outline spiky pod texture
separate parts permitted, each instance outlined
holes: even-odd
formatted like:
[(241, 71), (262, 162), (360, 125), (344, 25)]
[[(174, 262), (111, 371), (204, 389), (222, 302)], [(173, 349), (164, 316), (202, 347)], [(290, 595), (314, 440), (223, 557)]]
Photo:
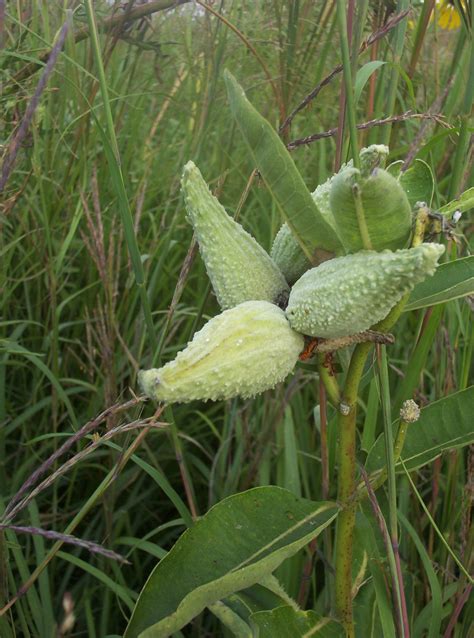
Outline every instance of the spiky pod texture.
[(255, 239), (227, 214), (224, 208), (211, 193), (199, 170), (192, 161), (184, 166), (182, 185), (189, 220), (194, 228), (201, 254), (218, 301), (222, 309), (228, 309), (249, 300), (263, 300), (275, 303), (286, 302), (289, 290), (285, 278), (271, 258)]
[(381, 252), (363, 251), (328, 261), (308, 271), (296, 282), (291, 291), (286, 312), (290, 324), (293, 329), (306, 335), (327, 338), (335, 338), (351, 335), (366, 330), (385, 317), (394, 305), (418, 283), (434, 273), (438, 259), (444, 251), (444, 245), (425, 243), (415, 248)]
[(304, 337), (292, 330), (282, 310), (267, 301), (249, 301), (228, 310), (213, 318), (197, 333), (187, 347), (177, 355), (175, 359), (159, 369), (152, 369), (140, 372), (139, 382), (145, 393), (151, 398), (168, 403), (198, 400), (221, 400), (239, 396), (247, 399), (275, 386), (286, 378), (293, 369), (304, 346)]
[[(411, 208), (406, 194), (397, 179), (382, 168), (374, 168), (366, 177), (357, 168), (347, 168), (334, 177), (331, 184), (330, 201), (331, 210), (336, 223), (338, 232), (346, 252), (353, 253), (368, 248), (375, 251), (402, 248), (407, 244), (411, 230), (412, 220)], [(369, 245), (364, 245), (360, 222), (362, 215), (367, 230)]]
[(301, 277), (302, 274), (312, 267), (311, 263), (304, 252), (301, 246), (290, 229), (286, 222), (280, 228), (274, 240), (270, 255), (273, 260), (285, 277), (286, 281), (290, 286)]

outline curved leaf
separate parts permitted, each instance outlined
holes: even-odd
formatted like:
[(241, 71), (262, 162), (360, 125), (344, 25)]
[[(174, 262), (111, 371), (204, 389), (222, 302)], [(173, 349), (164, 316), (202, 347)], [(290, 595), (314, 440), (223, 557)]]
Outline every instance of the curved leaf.
[(387, 167), (388, 172), (398, 179), (405, 191), (412, 208), (419, 202), (425, 202), (430, 205), (433, 197), (434, 189), (434, 178), (431, 169), (427, 163), (420, 159), (415, 159), (413, 165), (401, 174), (400, 169), (403, 164), (401, 160), (394, 162)]
[(308, 638), (311, 636), (317, 636), (320, 638), (338, 638), (344, 636), (344, 632), (342, 626), (332, 619), (322, 617), (314, 611), (299, 611), (290, 606), (283, 606), (273, 610), (256, 612), (251, 616), (251, 620), (256, 627), (256, 631), (254, 635), (259, 638)]
[(379, 68), (387, 62), (379, 60), (374, 60), (368, 62), (361, 67), (357, 72), (354, 85), (354, 92), (355, 102), (357, 103), (360, 97), (364, 87), (372, 74)]
[(456, 211), (465, 212), (469, 210), (474, 207), (474, 186), (464, 192), (457, 198), (446, 204), (437, 211), (444, 215), (448, 215)]
[(317, 503), (296, 497), (286, 490), (276, 487), (260, 487), (227, 498), (216, 505), (190, 529), (183, 534), (167, 555), (152, 572), (142, 591), (125, 634), (125, 638), (164, 638), (179, 630), (209, 605), (258, 582), (266, 575), (271, 573), (287, 558), (294, 554), (311, 540), (337, 516), (338, 505), (328, 502)]
[(224, 74), (232, 113), (237, 122), (251, 153), (253, 160), (275, 201), (282, 216), (289, 225), (310, 260), (315, 263), (314, 254), (317, 249), (325, 251), (343, 253), (342, 247), (335, 232), (322, 216), (292, 158), (275, 130), (253, 106), (248, 100), (243, 90), (232, 75), (226, 70)]
[(408, 311), (447, 302), (451, 300), (469, 295), (474, 294), (474, 256), (462, 258), (443, 264), (437, 268), (435, 274), (419, 284), (415, 287), (404, 310)]
[[(450, 395), (431, 404), (422, 410), (419, 420), (415, 423), (409, 425), (402, 453), (402, 457), (407, 470), (411, 471), (432, 461), (444, 451), (465, 446), (474, 442), (474, 430), (472, 426), (474, 410), (474, 385), (464, 390)], [(381, 469), (385, 464), (385, 458), (384, 435), (380, 435), (367, 457), (366, 469), (371, 472)], [(403, 468), (399, 462), (396, 466), (396, 472), (404, 472)]]

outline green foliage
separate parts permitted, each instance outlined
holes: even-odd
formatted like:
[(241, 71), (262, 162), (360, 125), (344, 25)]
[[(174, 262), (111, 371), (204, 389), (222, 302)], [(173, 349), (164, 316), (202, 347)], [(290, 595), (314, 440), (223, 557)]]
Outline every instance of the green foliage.
[(305, 499), (298, 499), (289, 492), (278, 487), (260, 487), (225, 499), (215, 506), (198, 522), (186, 532), (151, 574), (141, 594), (126, 633), (126, 638), (168, 636), (180, 629), (210, 604), (257, 583), (277, 568), (281, 562), (294, 554), (322, 531), (337, 515), (338, 507), (331, 503), (314, 503)]
[(445, 215), (449, 215), (457, 211), (462, 213), (469, 210), (474, 208), (474, 187), (465, 191), (457, 198), (446, 204), (439, 209), (439, 212)]
[(318, 261), (316, 253), (318, 249), (328, 252), (341, 252), (340, 241), (331, 227), (326, 222), (318, 209), (293, 161), (281, 140), (273, 128), (256, 110), (249, 102), (240, 86), (230, 72), (226, 71), (225, 78), (232, 112), (247, 143), (254, 161), (282, 216), (292, 230), (313, 263)]
[[(474, 442), (474, 432), (472, 426), (472, 416), (474, 408), (474, 386), (434, 402), (422, 410), (420, 418), (416, 423), (409, 425), (403, 449), (402, 458), (406, 468), (411, 471), (423, 466), (432, 461), (446, 451), (469, 445)], [(372, 472), (383, 467), (384, 463), (384, 435), (380, 435), (370, 452), (366, 464), (367, 471)], [(404, 471), (402, 466), (399, 462), (396, 468), (399, 473)]]
[[(133, 400), (139, 367), (161, 366), (172, 359), (219, 309), (193, 242), (178, 181), (185, 163), (193, 159), (228, 212), (268, 251), (280, 225), (288, 216), (309, 254), (322, 236), (311, 223), (318, 215), (306, 194), (317, 189), (316, 205), (338, 250), (332, 217), (323, 206), (326, 181), (350, 159), (347, 122), (343, 123), (338, 25), (334, 3), (254, 2), (212, 3), (224, 20), (193, 2), (128, 3), (125, 22), (122, 4), (88, 1), (89, 18), (80, 2), (69, 17), (65, 3), (6, 2), (2, 53), (2, 171), (6, 174), (12, 149), (18, 152), (2, 194), (0, 246), (0, 497), (4, 508), (36, 469), (66, 441), (74, 444), (46, 470), (31, 501), (11, 522), (93, 540), (125, 556), (130, 565), (53, 539), (5, 529), (0, 532), (0, 606), (11, 601), (0, 617), (0, 635), (46, 638), (66, 633), (68, 599), (73, 603), (74, 626), (70, 634), (96, 638), (123, 634), (138, 594), (157, 561), (164, 558), (182, 533), (215, 504), (252, 486), (275, 484), (313, 501), (337, 500), (339, 430), (337, 408), (350, 361), (350, 348), (300, 364), (289, 383), (254, 400), (183, 404), (158, 415), (155, 405)], [(472, 382), (473, 322), (464, 278), (469, 252), (469, 212), (473, 207), (473, 167), (468, 163), (472, 83), (472, 32), (464, 25), (446, 32), (429, 15), (431, 3), (412, 3), (411, 14), (358, 56), (354, 54), (375, 28), (385, 30), (386, 12), (365, 1), (354, 4), (349, 61), (357, 99), (350, 109), (352, 124), (360, 124), (356, 147), (384, 142), (390, 146), (389, 161), (413, 159), (405, 176), (417, 176), (406, 189), (410, 203), (421, 198), (444, 216), (454, 242), (436, 220), (426, 229), (435, 242), (448, 244), (439, 277), (409, 303), (441, 303), (405, 312), (391, 329), (396, 342), (387, 349), (389, 403), (395, 417), (398, 405), (411, 395), (427, 410), (445, 397), (456, 396)], [(469, 582), (450, 550), (469, 568), (469, 468), (473, 466), (467, 447), (457, 447), (406, 475), (397, 472), (400, 553), (411, 635), (445, 634), (450, 622), (455, 636), (469, 636), (472, 601), (464, 602)], [(334, 524), (319, 534), (317, 543), (287, 559), (276, 571), (288, 594), (267, 580), (211, 604), (177, 636), (230, 636), (230, 620), (250, 637), (252, 615), (299, 603), (309, 616), (330, 617), (334, 582)], [(379, 526), (366, 499), (357, 513), (354, 552), (354, 617), (364, 636), (395, 636), (391, 573)], [(230, 112), (223, 73), (226, 66), (246, 88), (269, 143), (252, 150)], [(357, 394), (357, 442), (364, 426), (364, 450), (381, 434), (380, 384), (371, 353)], [(66, 45), (36, 103), (31, 101), (62, 23), (71, 20)], [(32, 122), (20, 144), (15, 145), (27, 107), (36, 106)], [(277, 127), (318, 86), (317, 97), (302, 107), (278, 136)], [(374, 493), (383, 516), (388, 512), (384, 485)], [(92, 423), (88, 436), (71, 439), (85, 423)], [(284, 145), (315, 134), (324, 136), (306, 144)], [(415, 455), (423, 455), (430, 443), (426, 432)], [(89, 29), (95, 16), (98, 38), (91, 39)], [(451, 219), (458, 209), (464, 213), (453, 229)], [(413, 424), (407, 436), (408, 446), (419, 424)], [(362, 507), (370, 527), (361, 524)]]
[(414, 208), (418, 202), (422, 202), (430, 206), (432, 202), (434, 191), (434, 178), (431, 170), (428, 164), (424, 161), (420, 159), (415, 159), (414, 164), (409, 168), (402, 172), (400, 170), (403, 164), (402, 161), (391, 164), (386, 170), (398, 179), (406, 194), (411, 207)]
[(258, 638), (272, 638), (276, 636), (280, 638), (303, 638), (306, 636), (318, 635), (322, 638), (337, 638), (343, 635), (342, 627), (336, 622), (328, 618), (323, 618), (312, 611), (298, 611), (290, 606), (283, 606), (274, 610), (257, 612), (251, 616), (251, 620), (258, 629), (257, 634)]
[(440, 266), (432, 277), (418, 284), (414, 289), (404, 309), (406, 311), (429, 307), (434, 305), (448, 302), (455, 299), (474, 294), (474, 256), (470, 256), (448, 262)]

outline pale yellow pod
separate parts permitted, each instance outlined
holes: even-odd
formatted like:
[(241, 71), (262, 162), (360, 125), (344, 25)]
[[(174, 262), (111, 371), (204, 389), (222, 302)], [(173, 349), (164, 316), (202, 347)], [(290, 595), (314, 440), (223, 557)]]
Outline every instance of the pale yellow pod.
[(175, 359), (159, 369), (152, 369), (139, 372), (139, 382), (143, 390), (150, 398), (167, 403), (201, 400), (220, 400), (240, 396), (244, 398), (252, 397), (274, 386), (285, 379), (292, 371), (304, 346), (304, 337), (292, 330), (284, 313), (280, 308), (266, 301), (248, 301), (228, 310), (213, 318), (197, 333), (187, 347), (177, 355)]

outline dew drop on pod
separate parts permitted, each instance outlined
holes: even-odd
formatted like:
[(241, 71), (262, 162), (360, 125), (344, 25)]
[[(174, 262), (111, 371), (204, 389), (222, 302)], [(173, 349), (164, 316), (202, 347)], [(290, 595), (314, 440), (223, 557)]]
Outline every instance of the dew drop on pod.
[(364, 251), (327, 261), (308, 271), (296, 282), (291, 291), (286, 313), (292, 328), (306, 335), (327, 338), (334, 338), (352, 335), (366, 330), (379, 321), (385, 318), (393, 306), (418, 283), (434, 273), (439, 258), (444, 251), (444, 246), (433, 243), (425, 243), (415, 248), (398, 250), (394, 252), (387, 250), (382, 252)]
[(228, 309), (249, 300), (262, 300), (284, 305), (287, 301), (289, 289), (284, 276), (268, 254), (250, 234), (239, 224), (228, 215), (224, 208), (211, 193), (199, 170), (192, 161), (184, 166), (182, 185), (188, 217), (195, 231), (201, 255), (221, 309)]
[(380, 166), (384, 164), (388, 148), (382, 145), (374, 145), (360, 151), (361, 170), (349, 166), (334, 177), (331, 184), (330, 203), (332, 213), (337, 225), (337, 231), (346, 251), (352, 253), (365, 249), (377, 251), (401, 248), (407, 246), (412, 224), (412, 212), (406, 193), (398, 180)]
[(292, 371), (304, 346), (304, 337), (291, 329), (283, 311), (275, 305), (265, 301), (249, 301), (230, 309), (211, 319), (194, 337), (187, 347), (177, 355), (175, 359), (159, 369), (152, 369), (139, 372), (139, 382), (146, 395), (156, 400), (168, 403), (198, 400), (225, 400), (238, 396), (249, 398), (273, 387), (287, 377)]

